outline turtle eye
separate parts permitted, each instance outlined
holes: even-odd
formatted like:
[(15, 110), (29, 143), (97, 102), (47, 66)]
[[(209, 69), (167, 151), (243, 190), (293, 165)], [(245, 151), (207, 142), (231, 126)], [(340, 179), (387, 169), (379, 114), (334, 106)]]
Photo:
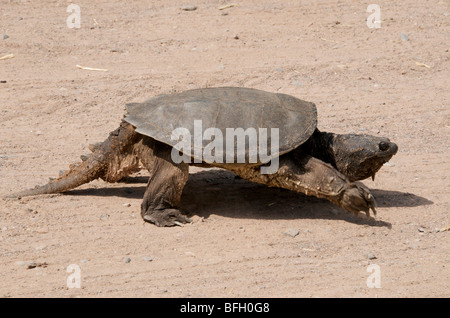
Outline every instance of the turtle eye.
[(389, 149), (389, 143), (385, 142), (383, 142), (383, 141), (379, 143), (379, 150), (381, 151), (385, 151)]

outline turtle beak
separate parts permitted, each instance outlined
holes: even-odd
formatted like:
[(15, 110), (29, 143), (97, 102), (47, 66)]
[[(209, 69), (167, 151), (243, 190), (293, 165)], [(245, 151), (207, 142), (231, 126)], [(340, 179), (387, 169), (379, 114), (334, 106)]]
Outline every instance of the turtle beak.
[(374, 164), (373, 175), (372, 173), (371, 177), (374, 182), (375, 178), (376, 172), (380, 169), (383, 164), (387, 162), (396, 154), (398, 150), (398, 146), (394, 143), (389, 141), (389, 138), (378, 143), (378, 147), (379, 151), (376, 154), (376, 160), (377, 164)]

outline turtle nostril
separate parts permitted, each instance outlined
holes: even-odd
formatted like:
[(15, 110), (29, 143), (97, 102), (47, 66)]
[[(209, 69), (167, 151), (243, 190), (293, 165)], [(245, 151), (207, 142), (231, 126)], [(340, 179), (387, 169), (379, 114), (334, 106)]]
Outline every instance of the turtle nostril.
[(379, 144), (379, 148), (381, 151), (385, 151), (389, 149), (389, 143), (385, 142), (380, 142)]

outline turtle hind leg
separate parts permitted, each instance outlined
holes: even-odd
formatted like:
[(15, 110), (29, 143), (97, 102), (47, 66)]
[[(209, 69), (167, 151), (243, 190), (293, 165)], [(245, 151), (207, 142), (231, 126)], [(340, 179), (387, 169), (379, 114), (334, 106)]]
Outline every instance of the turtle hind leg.
[(141, 215), (144, 220), (159, 226), (172, 226), (190, 222), (190, 220), (183, 214), (179, 208), (180, 201), (183, 189), (188, 179), (189, 173), (189, 165), (186, 163), (175, 164), (171, 158), (171, 147), (156, 141), (148, 137), (144, 137), (142, 141), (139, 145), (139, 157), (142, 163), (149, 171), (150, 175), (141, 206)]
[[(112, 183), (123, 181), (130, 175), (141, 170), (136, 145), (139, 141), (140, 135), (134, 132), (134, 129), (129, 124), (124, 123), (116, 130), (111, 133), (112, 136), (118, 136), (118, 141), (113, 145), (109, 144), (105, 145), (105, 142), (99, 142), (89, 145), (89, 150), (93, 153), (90, 155), (85, 155), (80, 157), (84, 162), (92, 156), (103, 153), (108, 153), (108, 158), (105, 162), (104, 166), (104, 170), (100, 177), (104, 181)], [(120, 130), (126, 130), (125, 134)]]
[(100, 154), (105, 158), (104, 163), (104, 169), (100, 178), (107, 182), (117, 182), (131, 174), (140, 171), (136, 145), (142, 138), (141, 134), (136, 133), (134, 127), (126, 122), (122, 121), (119, 128), (110, 133), (110, 135), (106, 141), (102, 143), (97, 143), (88, 147), (93, 152), (91, 156), (97, 156)]

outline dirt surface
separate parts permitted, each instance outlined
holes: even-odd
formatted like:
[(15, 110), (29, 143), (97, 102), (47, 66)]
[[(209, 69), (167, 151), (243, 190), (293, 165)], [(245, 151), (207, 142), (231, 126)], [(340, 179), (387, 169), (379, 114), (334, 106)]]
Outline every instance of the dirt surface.
[[(449, 174), (450, 82), (450, 5), (448, 1), (378, 1), (381, 12), (381, 28), (369, 28), (366, 23), (368, 2), (347, 1), (235, 1), (236, 6), (219, 10), (227, 1), (74, 1), (81, 9), (81, 28), (68, 28), (68, 1), (0, 1), (0, 57), (14, 53), (14, 58), (0, 60), (0, 196), (42, 184), (85, 154), (90, 143), (102, 141), (118, 126), (127, 102), (140, 102), (155, 95), (200, 87), (242, 86), (289, 94), (317, 103), (320, 129), (341, 133), (366, 133), (388, 137), (399, 145), (399, 153), (379, 171), (375, 180), (364, 180), (378, 201), (378, 221), (357, 218), (329, 202), (279, 189), (273, 189), (241, 180), (228, 171), (193, 169), (183, 196), (183, 205), (192, 212), (193, 223), (182, 227), (160, 228), (141, 221), (140, 206), (147, 177), (144, 171), (117, 185), (96, 181), (65, 194), (0, 200), (0, 297), (450, 297), (450, 226)], [(80, 267), (81, 288), (68, 288), (67, 283), (71, 263)], [(180, 10), (186, 3), (198, 6), (195, 11)], [(76, 65), (108, 70), (98, 71), (79, 69)], [(299, 233), (294, 237), (284, 233), (289, 230)], [(368, 280), (381, 288), (371, 288)], [(370, 276), (379, 273), (380, 281)]]

